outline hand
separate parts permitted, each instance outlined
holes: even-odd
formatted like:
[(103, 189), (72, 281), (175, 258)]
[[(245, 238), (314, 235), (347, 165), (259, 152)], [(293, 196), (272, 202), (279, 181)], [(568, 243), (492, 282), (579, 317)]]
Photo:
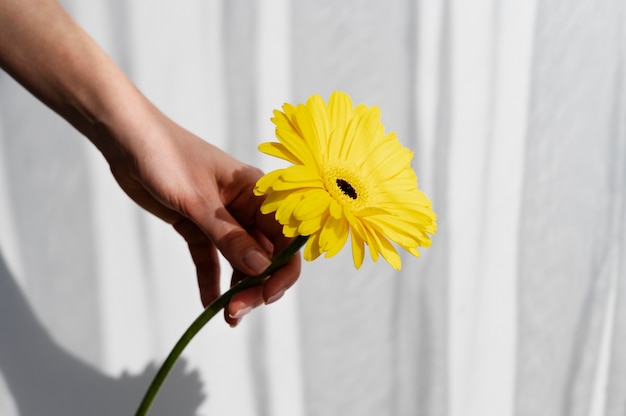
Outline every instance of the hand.
[[(153, 106), (94, 41), (78, 26), (56, 0), (23, 0), (19, 2), (0, 0), (0, 66), (93, 142), (106, 158), (116, 179), (127, 194), (141, 206), (171, 224), (187, 241), (196, 269), (202, 302), (205, 306), (220, 294), (218, 249), (235, 269), (233, 282), (245, 275), (260, 274), (269, 263), (269, 258), (288, 243), (274, 219), (260, 214), (260, 199), (253, 196), (252, 189), (261, 172), (238, 161), (172, 122)], [(297, 280), (300, 268), (300, 257), (294, 257), (290, 263), (267, 279), (263, 285), (237, 294), (226, 308), (226, 319), (232, 326), (251, 308), (275, 300)]]
[[(220, 267), (217, 253), (218, 249), (234, 268), (232, 284), (246, 276), (260, 274), (270, 263), (270, 258), (290, 242), (283, 236), (280, 225), (272, 217), (260, 213), (262, 198), (254, 196), (252, 190), (262, 172), (237, 160), (182, 128), (154, 109), (140, 132), (126, 131), (123, 136), (107, 142), (130, 144), (105, 153), (115, 177), (124, 191), (142, 207), (171, 224), (186, 240), (197, 271), (197, 278), (202, 302), (205, 307), (220, 294)], [(256, 306), (275, 301), (297, 280), (300, 270), (300, 256), (295, 256), (288, 264), (268, 278), (263, 285), (235, 294), (225, 311), (225, 320), (234, 327), (243, 315)]]

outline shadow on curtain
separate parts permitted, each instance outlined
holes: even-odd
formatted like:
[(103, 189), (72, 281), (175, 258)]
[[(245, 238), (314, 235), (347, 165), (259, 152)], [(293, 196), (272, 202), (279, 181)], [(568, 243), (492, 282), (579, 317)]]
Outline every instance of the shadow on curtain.
[[(156, 365), (151, 365), (138, 375), (124, 374), (118, 378), (103, 374), (99, 370), (67, 352), (58, 345), (38, 320), (11, 274), (0, 252), (0, 341), (0, 368), (7, 382), (21, 416), (56, 415), (84, 415), (103, 416), (132, 414), (156, 372)], [(181, 360), (175, 367), (154, 404), (150, 414), (168, 416), (175, 415), (195, 415), (197, 409), (204, 399), (203, 388), (196, 371), (187, 372), (185, 360)]]

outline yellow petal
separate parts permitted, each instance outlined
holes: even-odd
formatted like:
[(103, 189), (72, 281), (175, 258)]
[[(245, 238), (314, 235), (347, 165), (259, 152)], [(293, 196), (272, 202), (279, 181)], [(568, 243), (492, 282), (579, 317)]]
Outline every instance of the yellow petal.
[(295, 165), (283, 170), (282, 177), (283, 180), (291, 182), (318, 182), (321, 184), (323, 184), (322, 180), (317, 170), (313, 167), (305, 165)]
[(376, 246), (374, 239), (370, 234), (371, 233), (367, 232), (367, 237), (365, 241), (368, 246), (371, 258), (372, 257), (373, 262), (377, 262), (379, 258), (379, 251)]
[(353, 215), (347, 210), (345, 210), (346, 216), (349, 222), (353, 237), (353, 243), (354, 241), (354, 236), (356, 236), (362, 241), (367, 244), (370, 250), (370, 254), (375, 262), (378, 260), (378, 254), (372, 246), (369, 241), (371, 239), (369, 230), (362, 224), (361, 220)]
[(364, 247), (364, 243), (363, 239), (353, 232), (351, 235), (351, 239), (352, 253), (353, 259), (356, 269), (359, 269), (363, 263), (365, 250)]
[(320, 149), (323, 155), (327, 153), (328, 139), (330, 131), (330, 123), (327, 108), (322, 98), (317, 94), (312, 96), (307, 100), (306, 107), (311, 117), (316, 135), (321, 147)]
[(408, 248), (406, 247), (404, 248), (411, 254), (416, 257), (420, 257), (421, 255), (417, 248), (413, 247)]
[(277, 110), (273, 110), (273, 118), (271, 118), (272, 123), (274, 123), (277, 129), (291, 130), (297, 132), (295, 133), (300, 134), (297, 125), (294, 121), (295, 117), (296, 107), (290, 104), (286, 103), (283, 106), (283, 111)]
[(302, 190), (288, 191), (279, 191), (273, 192), (268, 195), (263, 202), (261, 206), (261, 211), (264, 215), (275, 211), (283, 204), (288, 200), (290, 201), (293, 199), (299, 199), (305, 194), (310, 191), (307, 188)]
[(328, 104), (328, 109), (330, 116), (330, 121), (333, 129), (344, 130), (346, 125), (352, 117), (353, 107), (351, 99), (349, 95), (339, 91), (335, 91), (330, 96)]
[[(363, 168), (368, 174), (368, 176), (373, 176), (373, 180), (384, 185), (388, 188), (392, 186), (396, 189), (417, 189), (417, 179), (410, 166), (413, 155), (411, 152), (403, 148), (393, 152), (385, 151), (384, 145), (379, 153), (375, 155), (370, 155), (363, 166)], [(398, 177), (401, 173), (405, 176)]]
[(330, 215), (334, 218), (336, 219), (343, 218), (343, 209), (342, 205), (337, 202), (334, 198), (331, 198), (330, 207)]
[(302, 189), (311, 189), (320, 188), (324, 185), (319, 182), (315, 181), (309, 182), (291, 182), (282, 180), (278, 180), (274, 182), (272, 187), (274, 191), (286, 191)]
[(305, 195), (293, 212), (295, 218), (302, 221), (321, 216), (323, 214), (328, 212), (331, 198), (326, 192), (321, 190), (319, 191), (312, 190)]
[[(297, 106), (293, 105), (289, 103), (285, 103), (282, 108), (287, 121), (292, 127), (295, 127), (295, 114), (297, 110)], [(275, 110), (274, 112), (275, 116), (278, 110)]]
[(292, 223), (292, 219), (293, 213), (307, 193), (305, 192), (294, 193), (289, 194), (283, 201), (277, 209), (276, 211), (275, 218), (283, 225)]
[(344, 142), (340, 154), (340, 159), (359, 165), (380, 150), (376, 143), (383, 135), (384, 131), (382, 125), (379, 120), (380, 117), (378, 107), (369, 108), (363, 105), (358, 105), (355, 110), (352, 118), (345, 131)]
[(382, 254), (382, 255), (389, 264), (397, 270), (399, 270), (401, 266), (401, 260), (396, 250), (393, 246), (384, 236), (380, 234), (374, 229), (366, 229), (368, 232), (368, 243), (372, 257), (376, 262), (378, 259), (378, 253)]
[(352, 102), (349, 96), (345, 93), (336, 91), (330, 97), (328, 105), (328, 111), (330, 115), (330, 125), (331, 123), (329, 142), (329, 157), (336, 158), (339, 156), (344, 138), (345, 129), (351, 118), (353, 111)]
[(341, 145), (338, 154), (338, 158), (341, 160), (347, 160), (353, 148), (357, 148), (359, 145), (358, 141), (363, 138), (356, 136), (356, 132), (358, 125), (361, 121), (364, 113), (368, 108), (360, 103), (354, 110), (352, 117), (349, 122), (344, 131), (340, 141)]
[(403, 246), (418, 246), (418, 241), (415, 236), (419, 233), (419, 229), (416, 225), (405, 220), (387, 215), (379, 215), (362, 219), (370, 226), (389, 239)]
[(283, 224), (283, 233), (286, 237), (291, 238), (293, 238), (299, 235), (300, 235), (298, 231), (299, 222), (292, 218), (289, 223), (285, 224)]
[(258, 146), (259, 151), (264, 153), (290, 162), (296, 164), (303, 164), (303, 161), (287, 149), (282, 143), (270, 142), (262, 143)]
[(327, 237), (328, 239), (325, 246), (322, 244), (323, 234), (326, 227), (321, 230), (320, 237), (320, 243), (326, 252), (326, 257), (329, 258), (337, 254), (342, 249), (345, 244), (349, 234), (349, 229), (347, 221), (348, 220), (342, 219), (337, 220), (332, 218), (328, 218), (327, 225), (331, 229), (332, 235), (331, 233), (332, 238)]
[(308, 261), (313, 261), (321, 255), (321, 251), (319, 247), (319, 236), (316, 234), (310, 236), (304, 249), (304, 259)]
[(317, 163), (315, 155), (310, 146), (295, 130), (280, 129), (276, 128), (276, 136), (280, 142), (284, 145), (286, 149), (294, 155), (303, 164), (311, 166), (315, 166)]
[(320, 230), (326, 220), (325, 216), (318, 216), (302, 221), (298, 227), (298, 231), (300, 235), (309, 236), (315, 233)]
[(333, 217), (329, 217), (325, 223), (320, 231), (320, 248), (325, 251), (329, 248), (327, 247), (332, 244), (332, 242), (336, 240), (338, 235), (337, 229), (340, 225), (341, 220), (334, 219)]
[(420, 210), (410, 209), (403, 209), (400, 207), (393, 207), (389, 209), (394, 209), (393, 215), (386, 219), (392, 222), (391, 218), (397, 218), (399, 222), (405, 222), (412, 225), (412, 230), (419, 230), (433, 235), (436, 231), (436, 218), (434, 218), (434, 213), (431, 215)]
[(393, 245), (383, 236), (378, 235), (377, 243), (378, 245), (378, 249), (382, 255), (393, 268), (397, 270), (401, 270), (401, 259), (397, 251)]
[(261, 212), (264, 214), (268, 214), (275, 211), (284, 203), (285, 199), (291, 195), (291, 192), (271, 192), (266, 198), (263, 202), (261, 206)]
[(318, 161), (323, 161), (323, 151), (321, 141), (322, 140), (318, 134), (316, 126), (313, 117), (307, 109), (305, 105), (301, 104), (297, 106), (297, 110), (295, 114), (298, 127), (301, 133), (300, 137), (304, 138), (314, 159)]
[(262, 176), (257, 182), (254, 189), (254, 194), (258, 196), (266, 194), (270, 190), (272, 186), (276, 181), (283, 173), (284, 169), (278, 169)]
[(419, 244), (418, 243), (419, 246), (427, 248), (431, 246), (431, 240), (429, 235), (423, 232), (417, 235), (417, 237)]

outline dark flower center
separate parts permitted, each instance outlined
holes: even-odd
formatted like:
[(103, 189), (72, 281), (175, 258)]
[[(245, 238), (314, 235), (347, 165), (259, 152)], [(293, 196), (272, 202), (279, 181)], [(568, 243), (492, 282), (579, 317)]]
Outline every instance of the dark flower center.
[(356, 191), (352, 185), (348, 182), (345, 180), (341, 179), (337, 179), (336, 182), (337, 185), (345, 195), (355, 200), (357, 199), (357, 195)]

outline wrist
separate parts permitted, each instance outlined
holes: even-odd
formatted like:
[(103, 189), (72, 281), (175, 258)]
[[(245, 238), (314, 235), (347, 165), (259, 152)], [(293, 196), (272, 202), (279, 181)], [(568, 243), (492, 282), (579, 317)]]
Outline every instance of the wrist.
[(110, 88), (106, 88), (90, 97), (77, 103), (75, 108), (80, 120), (75, 126), (98, 148), (110, 164), (121, 158), (125, 158), (130, 154), (141, 154), (147, 140), (154, 139), (154, 134), (149, 131), (154, 130), (161, 121), (162, 116), (156, 108), (125, 78), (119, 82), (112, 82)]

